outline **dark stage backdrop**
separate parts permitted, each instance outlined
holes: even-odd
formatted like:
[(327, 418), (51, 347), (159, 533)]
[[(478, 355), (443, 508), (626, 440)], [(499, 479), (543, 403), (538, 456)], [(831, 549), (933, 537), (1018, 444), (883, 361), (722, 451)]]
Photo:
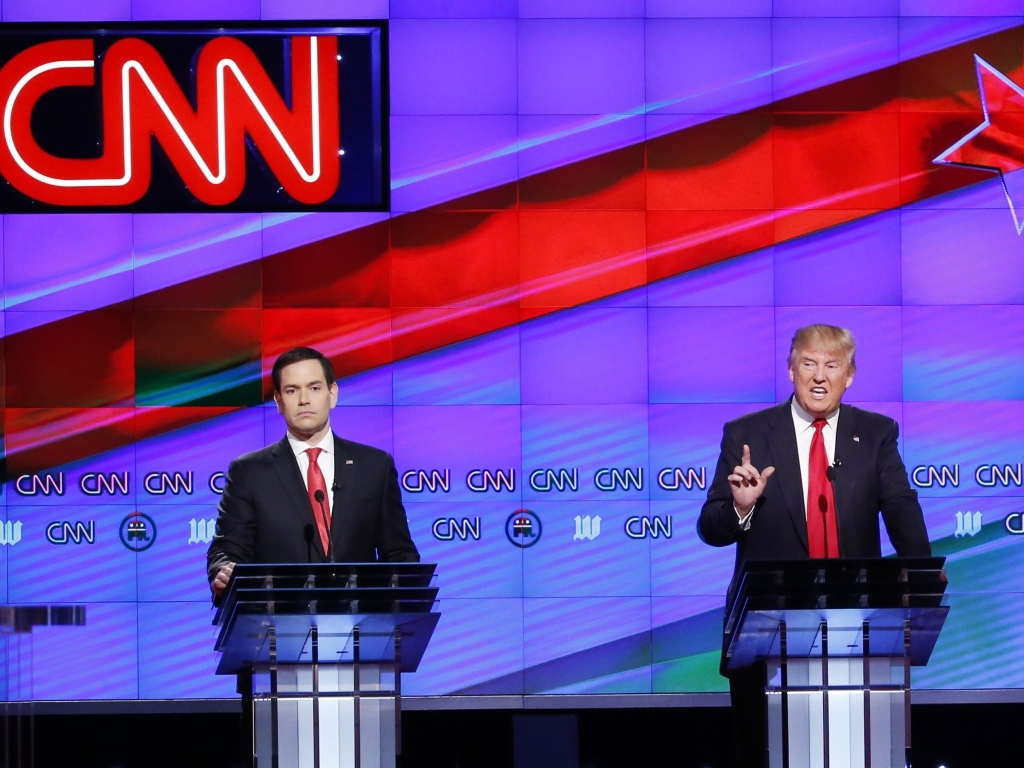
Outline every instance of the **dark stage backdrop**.
[(93, 0), (81, 3), (3, 0), (3, 20), (147, 21), (203, 13), (236, 20), (389, 18), (391, 212), (74, 213), (3, 215), (3, 426), (8, 481), (3, 490), (0, 602), (84, 602), (89, 625), (37, 633), (31, 694), (44, 699), (231, 697), (234, 681), (217, 677), (204, 559), (227, 463), (284, 435), (270, 397), (269, 366), (277, 354), (300, 343), (325, 350), (341, 374), (337, 433), (394, 452), (413, 533), (425, 559), (439, 563), (442, 622), (407, 694), (677, 692), (726, 690), (717, 670), (722, 606), (734, 554), (702, 545), (694, 531), (725, 421), (788, 397), (785, 356), (794, 328), (814, 321), (847, 325), (859, 339), (859, 370), (848, 401), (895, 417), (936, 553), (947, 556), (952, 610), (930, 666), (914, 673), (918, 689), (1024, 687), (1019, 628), (1024, 570), (1024, 247), (1020, 235), (1024, 6), (1008, 1), (608, 0), (604, 2), (263, 1)]

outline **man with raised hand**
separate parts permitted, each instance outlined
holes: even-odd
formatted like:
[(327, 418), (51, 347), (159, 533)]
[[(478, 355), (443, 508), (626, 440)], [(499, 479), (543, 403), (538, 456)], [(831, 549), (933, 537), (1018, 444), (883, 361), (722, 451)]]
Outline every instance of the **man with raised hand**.
[[(734, 577), (727, 594), (727, 616), (737, 588), (736, 577), (746, 560), (759, 560), (881, 556), (879, 513), (898, 556), (930, 556), (931, 551), (922, 511), (897, 448), (898, 427), (894, 419), (840, 403), (854, 379), (856, 343), (848, 330), (828, 325), (812, 325), (795, 331), (787, 364), (794, 394), (784, 403), (726, 423), (714, 480), (698, 520), (698, 533), (704, 542), (716, 546), (737, 545)], [(721, 673), (729, 678), (738, 764), (743, 768), (761, 768), (766, 765), (765, 665), (759, 664), (740, 670), (727, 670), (723, 648)]]

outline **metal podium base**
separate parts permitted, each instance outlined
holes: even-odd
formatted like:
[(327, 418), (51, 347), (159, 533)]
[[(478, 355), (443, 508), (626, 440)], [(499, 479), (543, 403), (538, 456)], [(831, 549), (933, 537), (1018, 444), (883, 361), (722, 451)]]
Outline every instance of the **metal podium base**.
[(393, 664), (321, 664), (316, 669), (308, 665), (278, 665), (275, 672), (259, 669), (254, 677), (253, 712), (256, 768), (395, 768), (398, 708)]
[(907, 703), (904, 662), (901, 658), (875, 657), (869, 659), (868, 685), (865, 685), (865, 664), (863, 658), (828, 658), (826, 672), (820, 659), (788, 659), (784, 686), (781, 664), (776, 660), (768, 666), (769, 681), (766, 688), (768, 715), (769, 768), (906, 768)]

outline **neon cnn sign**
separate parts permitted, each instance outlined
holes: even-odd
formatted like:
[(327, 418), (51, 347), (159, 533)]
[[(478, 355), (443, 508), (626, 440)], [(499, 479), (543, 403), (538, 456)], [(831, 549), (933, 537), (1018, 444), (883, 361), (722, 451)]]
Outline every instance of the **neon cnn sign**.
[[(6, 60), (0, 72), (0, 173), (9, 184), (0, 200), (1, 210), (109, 209), (170, 210), (380, 209), (386, 206), (386, 151), (380, 25), (357, 29), (305, 28), (282, 30), (105, 30), (83, 35), (80, 30), (55, 29), (40, 43), (40, 34), (0, 37)], [(83, 109), (82, 89), (92, 92), (92, 104)], [(66, 150), (75, 142), (90, 149), (85, 153)], [(351, 139), (342, 140), (342, 127), (351, 127)], [(74, 132), (94, 134), (84, 142)], [(345, 88), (355, 95), (343, 100)]]

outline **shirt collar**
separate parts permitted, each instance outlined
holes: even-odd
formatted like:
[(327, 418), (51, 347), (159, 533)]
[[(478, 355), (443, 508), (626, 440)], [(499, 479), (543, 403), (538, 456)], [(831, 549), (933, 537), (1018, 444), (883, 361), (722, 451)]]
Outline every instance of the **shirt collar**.
[(325, 453), (333, 455), (335, 451), (335, 445), (333, 431), (329, 429), (325, 435), (317, 445), (311, 446), (295, 437), (288, 431), (287, 436), (288, 442), (295, 456), (302, 454), (310, 448), (319, 448)]
[[(813, 428), (814, 417), (807, 412), (800, 406), (794, 396), (791, 400), (793, 419), (799, 433)], [(833, 413), (826, 417), (827, 425), (834, 431), (836, 431), (840, 409), (837, 408)]]

